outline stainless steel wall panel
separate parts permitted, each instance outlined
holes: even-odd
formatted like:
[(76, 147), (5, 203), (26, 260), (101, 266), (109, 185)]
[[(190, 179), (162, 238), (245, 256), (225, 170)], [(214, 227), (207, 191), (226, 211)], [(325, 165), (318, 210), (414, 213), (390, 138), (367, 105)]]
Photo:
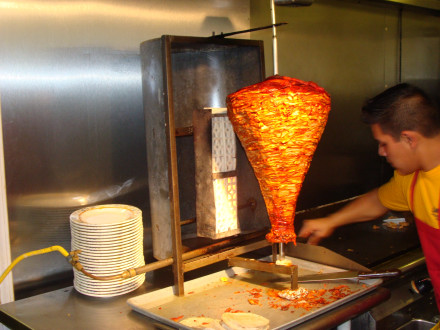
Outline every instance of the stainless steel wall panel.
[(405, 11), (402, 14), (403, 18), (402, 31), (402, 81), (407, 81), (415, 84), (423, 88), (440, 103), (440, 16), (427, 16), (421, 12)]
[[(205, 36), (249, 28), (249, 0), (223, 0), (69, 1), (58, 0), (48, 1), (29, 0), (25, 1), (0, 1), (0, 89), (2, 103), (6, 174), (13, 258), (24, 252), (57, 244), (70, 250), (69, 216), (74, 210), (87, 205), (118, 202), (139, 206), (144, 212), (146, 252), (151, 251), (151, 241), (148, 197), (144, 116), (142, 106), (142, 90), (139, 46), (142, 41), (170, 34)], [(71, 268), (62, 258), (46, 255), (28, 259), (15, 267), (14, 282), (17, 289), (53, 281), (64, 276), (71, 276)], [(242, 34), (240, 38), (247, 38), (249, 34)]]

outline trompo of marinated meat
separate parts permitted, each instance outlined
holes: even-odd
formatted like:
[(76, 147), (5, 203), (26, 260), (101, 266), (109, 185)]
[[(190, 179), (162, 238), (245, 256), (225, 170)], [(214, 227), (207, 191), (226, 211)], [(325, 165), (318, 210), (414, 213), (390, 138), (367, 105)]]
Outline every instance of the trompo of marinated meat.
[(273, 243), (280, 243), (297, 242), (293, 224), (298, 196), (318, 143), (324, 130), (330, 109), (330, 96), (325, 90), (313, 82), (306, 82), (288, 77), (276, 75), (256, 84), (241, 89), (227, 96), (228, 116), (252, 166), (259, 183), (266, 206), (271, 224), (271, 232), (267, 234), (266, 239)]

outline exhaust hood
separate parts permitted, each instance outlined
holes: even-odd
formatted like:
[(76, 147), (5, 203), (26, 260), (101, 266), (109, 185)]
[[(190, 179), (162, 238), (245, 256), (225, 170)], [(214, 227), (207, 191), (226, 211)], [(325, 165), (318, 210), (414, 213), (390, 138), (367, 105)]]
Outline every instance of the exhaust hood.
[[(440, 0), (369, 0), (375, 2), (388, 3), (398, 5), (402, 5), (422, 8), (431, 10), (440, 11)], [(313, 4), (314, 0), (274, 0), (276, 6), (290, 6), (294, 7), (305, 6), (309, 6)]]
[(380, 2), (386, 2), (400, 4), (411, 6), (424, 8), (427, 9), (440, 11), (440, 0), (383, 0)]
[(284, 6), (310, 6), (313, 2), (315, 0), (274, 0), (275, 5)]

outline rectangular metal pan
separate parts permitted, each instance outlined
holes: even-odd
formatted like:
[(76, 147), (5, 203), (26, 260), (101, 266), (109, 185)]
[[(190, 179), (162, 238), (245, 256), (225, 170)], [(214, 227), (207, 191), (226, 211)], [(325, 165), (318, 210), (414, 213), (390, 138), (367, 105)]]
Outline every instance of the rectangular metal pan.
[[(382, 283), (382, 279), (356, 280), (346, 280), (316, 283), (305, 283), (299, 285), (309, 290), (323, 289), (330, 290), (343, 285), (350, 289), (350, 293), (344, 297), (325, 305), (308, 310), (301, 308), (290, 308), (283, 310), (276, 306), (276, 302), (268, 293), (271, 289), (280, 290), (289, 288), (289, 277), (283, 278), (283, 275), (253, 271), (237, 267), (233, 267), (216, 273), (189, 281), (185, 283), (185, 295), (181, 297), (176, 296), (173, 291), (173, 287), (169, 287), (138, 296), (127, 300), (128, 305), (134, 310), (158, 321), (176, 328), (185, 329), (191, 329), (176, 322), (186, 318), (202, 316), (221, 320), (221, 315), (226, 311), (236, 311), (251, 312), (265, 317), (270, 320), (270, 329), (286, 329), (303, 322), (361, 296), (374, 289)], [(286, 257), (298, 266), (299, 275), (340, 271), (344, 269), (324, 265), (296, 258)], [(258, 304), (251, 304), (249, 300), (255, 298), (251, 293), (261, 290), (261, 297), (253, 300)], [(262, 259), (269, 261), (270, 257)]]

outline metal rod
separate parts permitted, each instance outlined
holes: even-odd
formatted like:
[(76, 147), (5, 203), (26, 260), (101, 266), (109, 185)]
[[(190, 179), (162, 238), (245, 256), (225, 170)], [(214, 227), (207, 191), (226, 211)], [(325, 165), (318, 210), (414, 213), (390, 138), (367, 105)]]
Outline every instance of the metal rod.
[(290, 275), (291, 290), (294, 290), (298, 288), (298, 265), (278, 265), (272, 262), (266, 262), (258, 260), (239, 257), (233, 257), (228, 260), (228, 266), (235, 266), (254, 270), (267, 272), (277, 274), (283, 274)]
[(187, 272), (196, 269), (230, 258), (234, 257), (238, 255), (253, 251), (269, 246), (270, 243), (265, 239), (259, 241), (242, 246), (238, 246), (231, 249), (228, 249), (212, 255), (205, 256), (199, 259), (192, 260), (184, 263), (184, 271)]
[(180, 222), (180, 226), (183, 226), (188, 224), (195, 223), (196, 221), (196, 219), (194, 218), (190, 218), (192, 219), (181, 220)]
[(275, 263), (276, 263), (277, 259), (277, 255), (278, 253), (277, 249), (277, 245), (278, 244), (274, 243), (272, 245), (272, 262)]
[(272, 35), (273, 57), (273, 74), (276, 75), (278, 74), (278, 57), (277, 44), (276, 23), (275, 7), (274, 0), (270, 0), (271, 9), (272, 27), (272, 31), (273, 37)]
[[(210, 37), (215, 38), (223, 38), (225, 37), (243, 33), (245, 33), (257, 31), (265, 29), (273, 28), (275, 24), (261, 27), (238, 31), (227, 33), (221, 33), (218, 35), (213, 35)], [(277, 23), (275, 26), (278, 26), (288, 24), (285, 22), (281, 23)]]
[(284, 243), (279, 243), (279, 259), (280, 261), (285, 259)]
[(171, 69), (172, 68), (171, 59), (171, 42), (168, 37), (163, 45), (163, 60), (166, 68), (166, 83), (163, 87), (166, 92), (166, 113), (165, 122), (168, 128), (166, 132), (167, 136), (167, 154), (169, 167), (168, 174), (170, 179), (169, 186), (172, 243), (173, 265), (174, 282), (178, 296), (184, 296), (184, 285), (182, 251), (182, 246), (180, 220), (180, 209), (179, 198), (178, 175), (176, 137), (175, 135), (176, 131), (174, 116), (174, 105), (173, 101)]
[[(182, 260), (186, 260), (190, 259), (204, 255), (208, 253), (212, 253), (226, 247), (236, 244), (259, 238), (260, 236), (263, 237), (267, 232), (267, 230), (262, 230), (254, 233), (246, 234), (240, 237), (226, 239), (222, 241), (209, 245), (182, 254)], [(173, 258), (169, 258), (151, 263), (136, 268), (137, 274), (141, 274), (145, 273), (161, 268), (168, 266), (173, 264)]]

